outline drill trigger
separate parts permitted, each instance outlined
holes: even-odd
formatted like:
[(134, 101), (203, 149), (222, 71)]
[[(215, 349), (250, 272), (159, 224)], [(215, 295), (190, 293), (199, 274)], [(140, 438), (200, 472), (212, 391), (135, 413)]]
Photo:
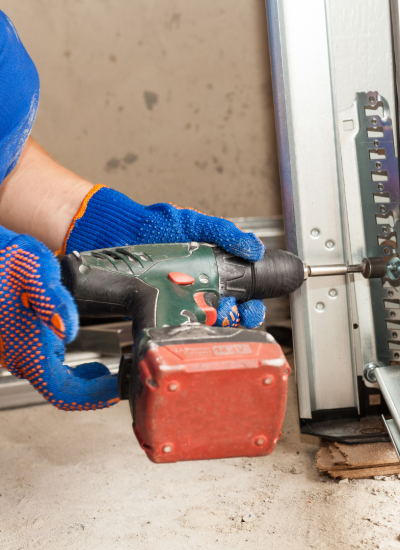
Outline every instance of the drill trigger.
[(210, 302), (210, 297), (204, 295), (210, 295), (217, 300), (219, 300), (215, 294), (208, 292), (198, 292), (194, 294), (194, 299), (197, 304), (202, 310), (206, 315), (206, 319), (205, 324), (209, 326), (214, 325), (217, 319), (217, 312), (216, 308), (206, 302)]

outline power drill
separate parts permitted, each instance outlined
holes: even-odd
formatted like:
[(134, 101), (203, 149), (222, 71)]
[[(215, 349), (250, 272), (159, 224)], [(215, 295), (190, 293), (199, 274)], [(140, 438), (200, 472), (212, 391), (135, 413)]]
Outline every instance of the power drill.
[(73, 295), (81, 317), (128, 317), (132, 319), (133, 353), (122, 355), (118, 377), (120, 399), (129, 399), (135, 435), (149, 458), (155, 462), (265, 455), (271, 453), (280, 436), (287, 400), (287, 385), (290, 368), (280, 347), (268, 333), (239, 328), (215, 328), (220, 297), (234, 296), (239, 304), (254, 299), (274, 298), (290, 294), (300, 287), (307, 277), (360, 271), (365, 277), (383, 277), (387, 267), (383, 258), (366, 259), (358, 266), (335, 266), (309, 267), (293, 254), (280, 250), (267, 250), (262, 260), (251, 262), (233, 255), (216, 246), (204, 243), (182, 243), (127, 246), (79, 253), (75, 252), (63, 258), (61, 264), (64, 284)]
[(271, 453), (279, 437), (286, 407), (289, 366), (279, 345), (266, 332), (237, 328), (214, 327), (220, 297), (233, 296), (240, 303), (253, 299), (273, 298), (291, 293), (304, 282), (304, 266), (300, 259), (286, 251), (268, 250), (261, 261), (253, 263), (233, 255), (213, 245), (193, 242), (180, 244), (158, 244), (129, 246), (70, 254), (63, 258), (61, 263), (64, 285), (72, 292), (81, 317), (128, 317), (132, 319), (133, 351), (121, 358), (119, 373), (119, 391), (121, 399), (129, 399), (135, 435), (148, 457), (154, 462), (264, 455)]

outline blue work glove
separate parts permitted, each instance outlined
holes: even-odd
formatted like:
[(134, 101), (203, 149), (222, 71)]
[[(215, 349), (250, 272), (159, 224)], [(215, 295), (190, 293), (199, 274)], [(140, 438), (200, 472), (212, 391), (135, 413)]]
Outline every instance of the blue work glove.
[(0, 227), (0, 364), (16, 376), (25, 379), (51, 403), (62, 410), (87, 410), (107, 407), (119, 401), (118, 397), (117, 376), (112, 376), (106, 367), (98, 363), (85, 364), (74, 369), (63, 365), (64, 351), (64, 342), (70, 342), (76, 335), (78, 327), (78, 315), (73, 299), (60, 282), (60, 266), (54, 255), (41, 243), (32, 237), (18, 234)]
[(39, 77), (35, 66), (24, 48), (12, 23), (4, 13), (0, 11), (0, 106), (1, 111), (0, 118), (0, 183), (12, 170), (16, 164), (28, 137), (35, 118), (39, 99)]
[[(254, 261), (262, 259), (265, 249), (263, 244), (253, 233), (245, 233), (232, 222), (222, 218), (208, 216), (188, 208), (179, 208), (170, 204), (157, 204), (146, 207), (135, 202), (126, 196), (114, 190), (98, 184), (91, 191), (84, 200), (70, 227), (64, 242), (63, 251), (66, 255), (75, 250), (79, 252), (87, 250), (139, 244), (167, 243), (196, 241), (213, 243), (238, 256)], [(239, 322), (247, 328), (254, 328), (262, 324), (265, 314), (265, 308), (261, 300), (253, 300), (237, 306), (234, 298), (221, 299), (216, 326), (238, 326)]]
[[(118, 401), (117, 378), (110, 375), (106, 367), (97, 363), (86, 364), (73, 369), (63, 366), (64, 342), (69, 342), (75, 337), (78, 325), (77, 311), (72, 298), (60, 282), (60, 269), (54, 255), (43, 245), (31, 237), (17, 234), (0, 227), (0, 364), (17, 377), (26, 379), (50, 402), (62, 410), (77, 410), (103, 408)], [(12, 23), (4, 13), (0, 12), (0, 183), (14, 169), (31, 130), (37, 111), (40, 85), (37, 70), (22, 44)]]

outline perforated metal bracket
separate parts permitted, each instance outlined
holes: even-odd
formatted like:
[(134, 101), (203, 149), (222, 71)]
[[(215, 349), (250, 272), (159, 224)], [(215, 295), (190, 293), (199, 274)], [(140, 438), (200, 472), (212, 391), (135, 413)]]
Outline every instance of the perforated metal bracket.
[[(388, 260), (398, 256), (399, 222), (399, 210), (400, 194), (398, 160), (395, 155), (392, 122), (388, 101), (377, 92), (357, 93), (357, 104), (359, 131), (355, 139), (356, 146), (365, 241), (365, 255), (370, 256), (382, 256)], [(384, 279), (370, 280), (369, 284), (371, 296), (376, 348), (376, 357), (370, 359), (389, 365), (399, 362), (400, 354), (400, 279), (395, 280), (385, 277)]]

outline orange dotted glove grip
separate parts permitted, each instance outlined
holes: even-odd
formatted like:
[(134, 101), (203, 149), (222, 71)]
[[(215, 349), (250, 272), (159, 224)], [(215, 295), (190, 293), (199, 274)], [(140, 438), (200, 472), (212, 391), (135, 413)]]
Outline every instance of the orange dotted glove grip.
[(76, 308), (72, 298), (60, 282), (60, 271), (58, 263), (51, 252), (43, 245), (31, 237), (19, 235), (0, 227), (0, 364), (17, 377), (25, 379), (51, 403), (62, 410), (89, 410), (107, 407), (118, 402), (117, 380), (115, 376), (111, 376), (107, 368), (98, 363), (92, 363), (73, 369), (63, 365), (64, 349), (64, 341), (70, 341), (75, 337), (78, 326), (78, 318)]

